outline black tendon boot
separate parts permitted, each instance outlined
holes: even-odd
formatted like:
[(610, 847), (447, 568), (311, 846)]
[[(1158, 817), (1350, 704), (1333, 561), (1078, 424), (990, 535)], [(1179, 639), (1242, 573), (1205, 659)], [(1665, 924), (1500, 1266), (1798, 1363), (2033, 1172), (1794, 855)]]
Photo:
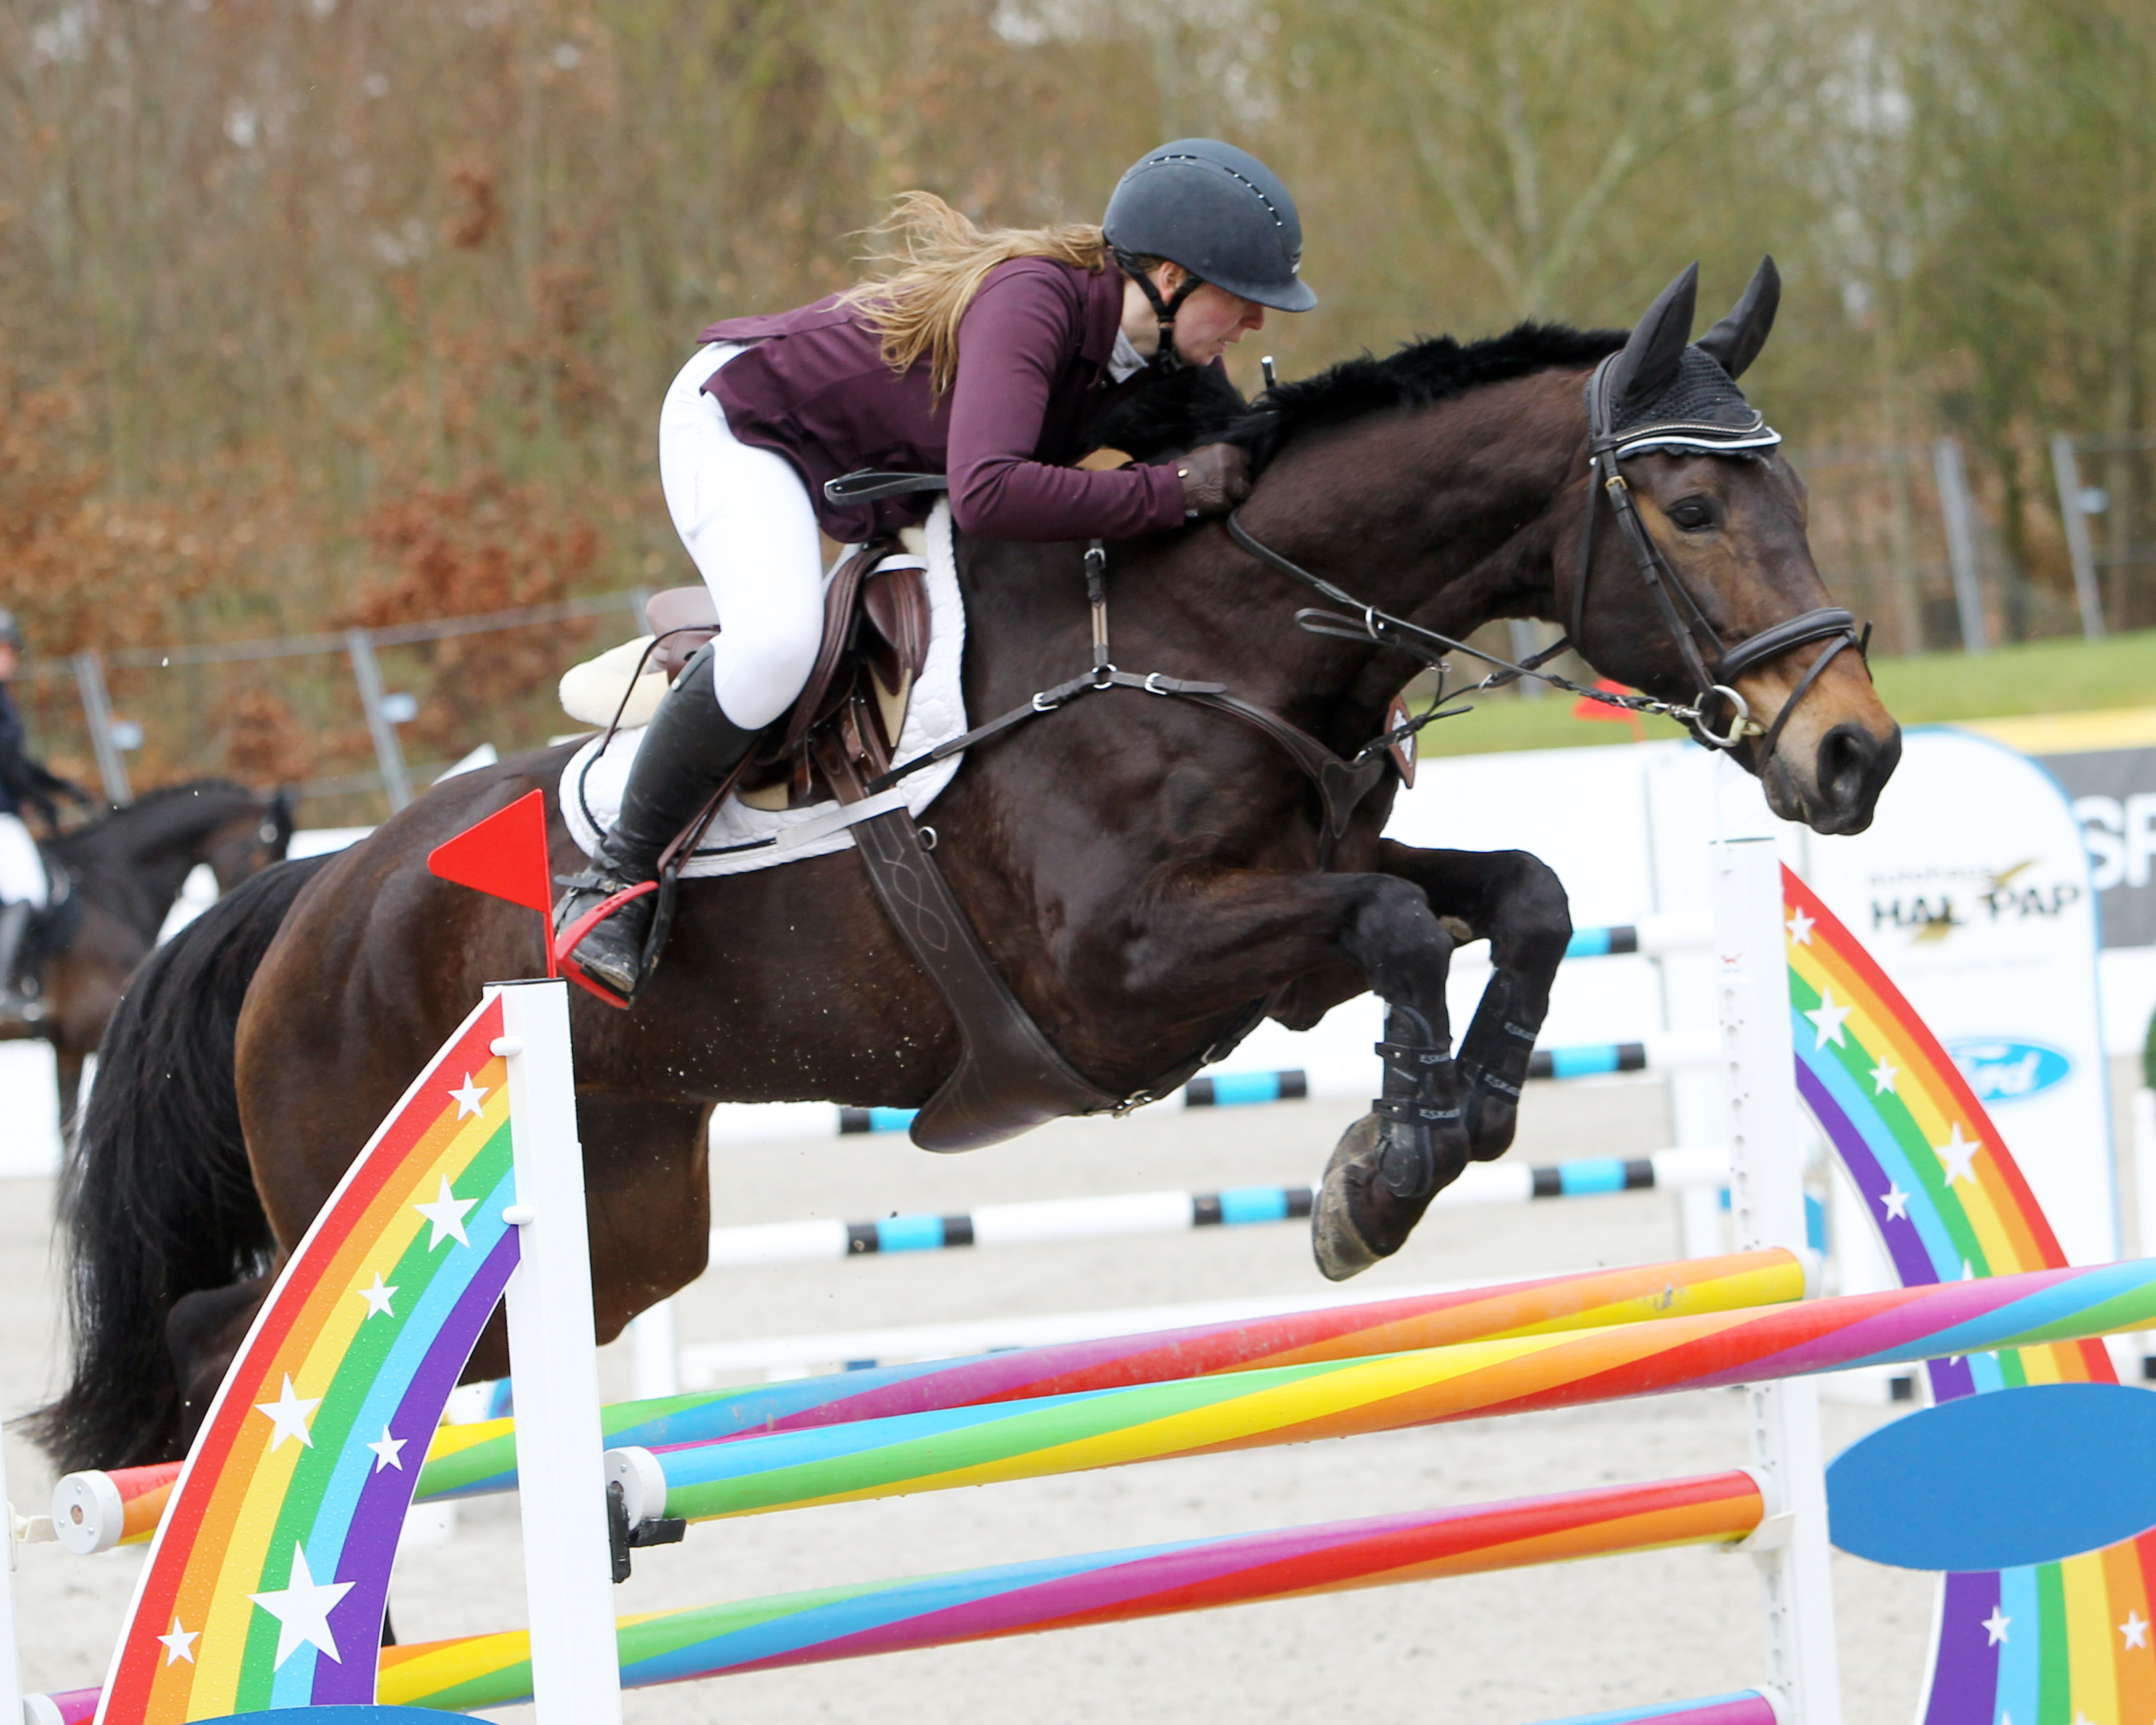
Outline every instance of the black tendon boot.
[(25, 937), (37, 912), (30, 902), (18, 901), (0, 905), (0, 1022), (28, 1023), (43, 1018), (41, 1005), (30, 991), (18, 987), (18, 971), (23, 952)]
[[(589, 868), (570, 881), (553, 914), (557, 938), (614, 896), (655, 880), (661, 855), (724, 784), (761, 734), (732, 723), (719, 706), (713, 685), (711, 644), (694, 655), (661, 700), (633, 762), (619, 816), (595, 852)], [(653, 933), (656, 892), (649, 891), (621, 901), (583, 933), (565, 957), (571, 966), (622, 1007), (632, 1004), (657, 964)]]
[(1375, 1045), (1385, 1067), (1384, 1093), (1342, 1137), (1329, 1163), (1312, 1212), (1312, 1250), (1321, 1272), (1332, 1281), (1344, 1281), (1400, 1248), (1437, 1192), (1457, 1178), (1468, 1159), (1457, 1069), (1449, 1050), (1434, 1037), (1425, 1019), (1411, 1009), (1395, 1004), (1387, 1014), (1387, 1040)]

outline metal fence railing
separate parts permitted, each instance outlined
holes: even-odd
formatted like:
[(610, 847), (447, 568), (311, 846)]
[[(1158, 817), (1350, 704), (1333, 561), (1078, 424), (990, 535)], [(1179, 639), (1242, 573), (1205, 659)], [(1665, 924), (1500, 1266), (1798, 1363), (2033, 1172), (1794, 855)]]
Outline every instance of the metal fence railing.
[[(110, 800), (125, 804), (133, 794), (127, 757), (149, 740), (148, 720), (136, 716), (137, 708), (183, 732), (158, 752), (163, 759), (196, 772), (223, 767), (198, 711), (191, 724), (188, 710), (214, 705), (214, 692), (190, 702), (187, 691), (173, 691), (174, 675), (203, 682), (210, 674), (316, 659), (340, 659), (363, 727), (346, 727), (363, 738), (373, 767), (303, 778), (295, 788), (311, 799), (380, 798), (392, 813), (410, 802), (415, 779), (446, 762), (414, 763), (408, 760), (401, 732), (421, 713), (421, 697), (393, 687), (383, 665), (384, 655), (549, 627), (583, 639), (559, 642), (563, 649), (585, 645), (606, 619), (615, 619), (625, 634), (643, 633), (648, 589), (637, 589), (408, 624), (254, 640), (77, 654), (66, 660), (28, 665), (18, 678), (44, 748), (60, 752), (79, 737)], [(552, 675), (537, 675), (516, 705), (521, 711), (489, 715), (526, 729), (559, 732), (562, 721), (552, 705)], [(337, 678), (317, 675), (285, 680), (287, 696), (299, 690), (334, 729)], [(115, 685), (130, 683), (126, 699), (116, 699)], [(559, 663), (563, 654), (545, 653), (544, 664)], [(512, 742), (542, 742), (544, 733)], [(443, 668), (452, 680), (459, 665)]]

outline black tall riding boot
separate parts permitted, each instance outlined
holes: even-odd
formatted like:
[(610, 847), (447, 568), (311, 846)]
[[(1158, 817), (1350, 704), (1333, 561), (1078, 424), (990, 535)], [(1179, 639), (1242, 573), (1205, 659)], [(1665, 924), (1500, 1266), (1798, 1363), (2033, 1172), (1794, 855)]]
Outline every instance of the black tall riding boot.
[[(660, 855), (737, 767), (761, 733), (733, 725), (719, 706), (713, 685), (711, 645), (694, 655), (660, 702), (633, 762), (618, 819), (603, 838), (587, 872), (576, 877), (556, 906), (554, 924), (557, 935), (608, 897), (656, 878)], [(577, 968), (627, 1004), (634, 1001), (656, 963), (657, 952), (648, 952), (656, 896), (648, 893), (624, 902), (583, 935), (568, 955)]]

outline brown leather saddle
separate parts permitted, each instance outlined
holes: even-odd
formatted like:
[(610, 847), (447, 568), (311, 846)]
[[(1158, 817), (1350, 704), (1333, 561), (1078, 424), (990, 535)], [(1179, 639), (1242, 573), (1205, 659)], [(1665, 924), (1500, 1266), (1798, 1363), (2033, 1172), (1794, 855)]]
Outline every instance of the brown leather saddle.
[[(802, 695), (725, 789), (752, 806), (776, 810), (835, 799), (840, 793), (819, 759), (825, 756), (852, 763), (863, 778), (874, 777), (891, 765), (911, 688), (925, 668), (931, 637), (931, 612), (923, 567), (892, 537), (869, 542), (841, 566), (826, 586), (822, 644)], [(646, 621), (656, 639), (649, 663), (671, 683), (690, 657), (718, 632), (717, 617), (709, 590), (701, 585), (664, 590), (646, 601)]]

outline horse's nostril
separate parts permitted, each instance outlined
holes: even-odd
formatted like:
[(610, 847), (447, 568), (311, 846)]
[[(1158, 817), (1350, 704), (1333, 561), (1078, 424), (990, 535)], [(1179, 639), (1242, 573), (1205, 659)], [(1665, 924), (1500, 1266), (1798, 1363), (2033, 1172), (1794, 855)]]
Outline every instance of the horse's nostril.
[(1818, 784), (1823, 797), (1833, 804), (1846, 808), (1861, 798), (1869, 782), (1877, 752), (1876, 741), (1861, 726), (1845, 722), (1831, 728), (1820, 742), (1818, 764)]

